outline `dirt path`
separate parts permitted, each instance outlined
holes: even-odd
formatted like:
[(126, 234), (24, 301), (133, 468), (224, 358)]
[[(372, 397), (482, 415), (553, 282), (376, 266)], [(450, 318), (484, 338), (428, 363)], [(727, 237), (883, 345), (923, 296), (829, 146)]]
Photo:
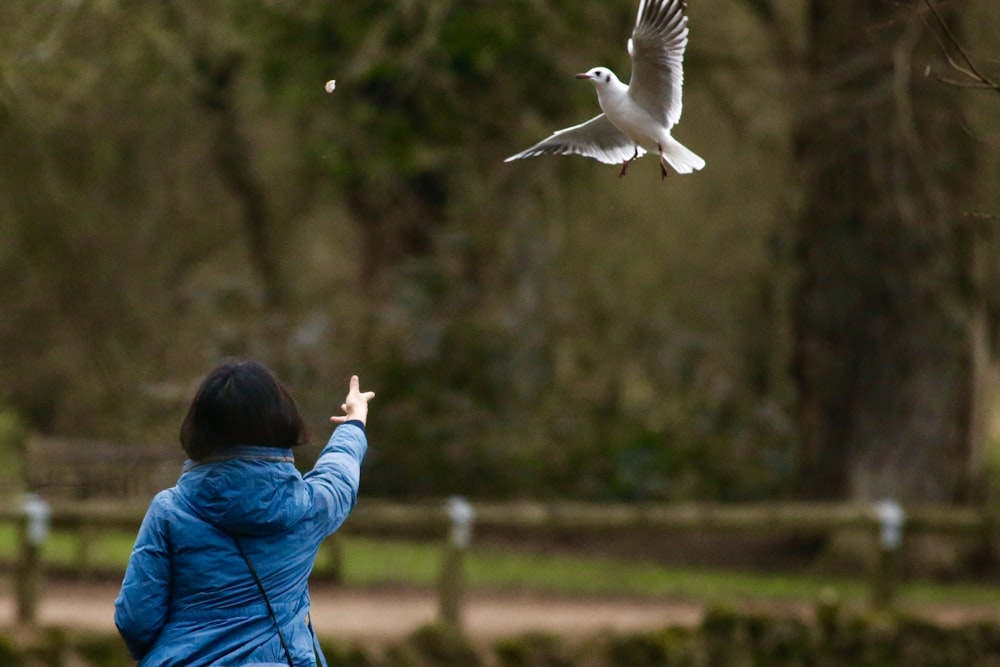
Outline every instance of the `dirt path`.
[[(524, 594), (471, 594), (464, 611), (464, 624), (469, 636), (483, 641), (533, 631), (542, 631), (567, 636), (581, 636), (602, 630), (634, 631), (673, 625), (694, 625), (700, 621), (703, 611), (699, 605), (645, 600), (576, 600)], [(401, 639), (436, 618), (437, 604), (435, 593), (411, 590), (373, 591), (346, 590), (314, 585), (312, 592), (314, 625), (321, 636), (359, 642), (383, 642)], [(59, 583), (48, 584), (38, 608), (41, 624), (114, 633), (113, 606), (118, 586), (107, 584)], [(0, 627), (14, 624), (16, 604), (10, 592), (4, 589), (0, 594)]]
[[(574, 599), (533, 594), (472, 593), (467, 599), (463, 622), (466, 634), (475, 641), (486, 642), (530, 632), (547, 632), (569, 639), (587, 637), (603, 630), (630, 632), (673, 626), (695, 627), (702, 620), (704, 608), (699, 604), (665, 600), (621, 599)], [(401, 640), (423, 625), (434, 621), (437, 613), (437, 599), (433, 591), (340, 589), (326, 585), (313, 585), (312, 592), (314, 625), (321, 636), (351, 643), (378, 645)], [(40, 603), (39, 620), (42, 625), (114, 633), (113, 604), (119, 587), (112, 583), (49, 582)], [(903, 610), (948, 625), (982, 622), (1000, 623), (1000, 612), (993, 607), (942, 604)], [(0, 587), (0, 628), (14, 625), (16, 604), (7, 579)], [(741, 605), (752, 610), (811, 615), (811, 606), (806, 604), (748, 604)]]

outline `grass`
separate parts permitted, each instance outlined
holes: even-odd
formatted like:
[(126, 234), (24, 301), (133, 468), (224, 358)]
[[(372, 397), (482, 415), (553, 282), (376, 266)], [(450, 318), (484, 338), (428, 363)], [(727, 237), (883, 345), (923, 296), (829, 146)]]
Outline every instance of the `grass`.
[[(472, 588), (491, 590), (517, 590), (566, 595), (604, 597), (671, 598), (710, 604), (750, 601), (815, 602), (825, 590), (833, 589), (846, 603), (867, 601), (870, 594), (869, 581), (816, 575), (759, 573), (691, 567), (666, 566), (647, 561), (636, 561), (580, 555), (528, 553), (496, 548), (472, 548), (466, 561), (466, 579)], [(441, 544), (347, 536), (338, 537), (343, 561), (343, 583), (351, 587), (404, 586), (428, 587), (436, 584), (442, 556)], [(929, 582), (908, 582), (899, 588), (899, 601), (905, 605), (946, 604), (977, 606), (1000, 606), (1000, 588), (979, 583), (941, 584)], [(135, 535), (114, 533), (95, 536), (90, 549), (90, 563), (100, 571), (124, 571)], [(50, 564), (71, 568), (78, 562), (78, 539), (70, 533), (54, 532), (41, 549), (43, 557)], [(16, 556), (18, 533), (13, 526), (0, 524), (0, 561), (12, 561)], [(324, 551), (317, 560), (316, 572), (330, 571), (331, 553)]]
[[(760, 573), (692, 567), (664, 566), (656, 563), (577, 555), (527, 553), (508, 550), (473, 548), (466, 562), (466, 576), (470, 587), (495, 590), (524, 590), (559, 594), (604, 597), (672, 598), (711, 604), (720, 604), (745, 601), (811, 602), (818, 600), (825, 591), (834, 590), (844, 602), (864, 602), (870, 598), (871, 590), (868, 580), (805, 574)], [(341, 540), (344, 582), (353, 586), (404, 585), (431, 586), (435, 584), (442, 556), (440, 545), (344, 536)], [(1000, 606), (1000, 587), (971, 583), (942, 584), (931, 582), (906, 582), (899, 590), (899, 602), (916, 605), (950, 603), (975, 606)], [(327, 562), (321, 557), (316, 566), (321, 571)]]

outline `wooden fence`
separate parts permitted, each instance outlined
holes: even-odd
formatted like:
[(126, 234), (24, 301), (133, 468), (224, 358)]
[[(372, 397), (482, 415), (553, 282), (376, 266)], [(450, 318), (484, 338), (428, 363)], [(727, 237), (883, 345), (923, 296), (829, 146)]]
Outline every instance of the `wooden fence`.
[[(444, 551), (440, 576), (439, 615), (443, 621), (460, 625), (464, 562), (473, 526), (478, 531), (498, 530), (528, 539), (556, 535), (589, 537), (621, 531), (676, 534), (686, 531), (760, 535), (796, 533), (824, 534), (836, 531), (862, 531), (870, 534), (878, 554), (872, 574), (872, 601), (875, 606), (891, 605), (896, 586), (899, 554), (905, 543), (901, 536), (923, 533), (964, 538), (991, 539), (996, 518), (975, 508), (925, 507), (904, 510), (893, 504), (764, 504), (736, 505), (680, 504), (599, 504), (572, 502), (467, 503), (458, 499), (407, 504), (363, 498), (341, 530), (348, 534), (440, 539)], [(62, 501), (49, 504), (30, 494), (21, 502), (0, 506), (0, 522), (19, 524), (20, 549), (15, 572), (18, 616), (21, 623), (30, 624), (36, 620), (37, 601), (44, 574), (39, 551), (48, 527), (71, 530), (79, 537), (81, 567), (86, 569), (89, 540), (104, 531), (136, 532), (145, 510), (145, 504), (102, 501)]]

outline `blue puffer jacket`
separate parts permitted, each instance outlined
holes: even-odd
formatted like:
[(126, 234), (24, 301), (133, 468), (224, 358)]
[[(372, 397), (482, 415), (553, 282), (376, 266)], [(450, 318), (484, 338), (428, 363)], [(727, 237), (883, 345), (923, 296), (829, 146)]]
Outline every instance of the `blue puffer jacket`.
[(176, 486), (156, 494), (140, 528), (116, 604), (115, 624), (140, 667), (258, 666), (288, 667), (274, 621), (234, 539), (238, 539), (260, 578), (279, 621), (296, 667), (316, 665), (314, 637), (308, 617), (310, 604), (307, 581), (321, 542), (342, 524), (357, 500), (361, 462), (368, 446), (363, 423), (352, 420), (336, 428), (312, 471), (303, 476), (294, 468), (292, 450), (263, 447), (242, 447), (205, 463), (187, 463)]

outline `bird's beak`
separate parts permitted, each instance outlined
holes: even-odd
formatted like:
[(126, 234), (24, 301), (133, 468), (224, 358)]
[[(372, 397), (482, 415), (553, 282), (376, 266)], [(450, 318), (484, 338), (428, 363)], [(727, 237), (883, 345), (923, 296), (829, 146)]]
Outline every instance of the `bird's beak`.
[(577, 79), (590, 79), (590, 75), (587, 73), (580, 73), (575, 75), (576, 80)]

